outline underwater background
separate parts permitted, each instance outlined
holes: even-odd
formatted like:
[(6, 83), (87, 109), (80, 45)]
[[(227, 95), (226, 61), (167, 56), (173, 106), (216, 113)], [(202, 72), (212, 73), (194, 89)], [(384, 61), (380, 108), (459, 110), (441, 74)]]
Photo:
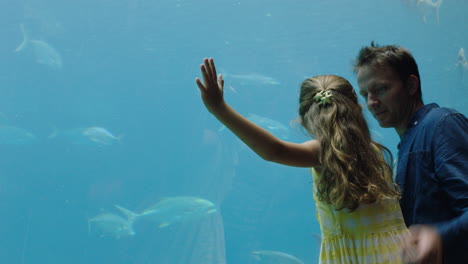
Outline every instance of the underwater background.
[[(308, 140), (309, 136), (293, 121), (297, 118), (299, 85), (305, 78), (322, 74), (342, 75), (357, 87), (352, 63), (360, 48), (374, 40), (380, 44), (399, 44), (411, 50), (419, 65), (424, 103), (434, 102), (468, 114), (468, 66), (461, 62), (460, 52), (468, 48), (468, 0), (444, 0), (437, 11), (430, 0), (269, 0), (197, 0), (63, 0), (2, 0), (0, 4), (0, 212), (0, 263), (37, 264), (82, 263), (193, 264), (318, 263), (320, 231), (316, 218), (309, 169), (287, 167), (267, 162), (258, 157), (204, 109), (194, 78), (200, 77), (199, 67), (204, 57), (213, 57), (220, 73), (224, 73), (226, 101), (241, 113), (283, 139), (298, 142)], [(395, 156), (399, 139), (394, 129), (384, 129), (364, 110), (375, 140), (390, 148)]]

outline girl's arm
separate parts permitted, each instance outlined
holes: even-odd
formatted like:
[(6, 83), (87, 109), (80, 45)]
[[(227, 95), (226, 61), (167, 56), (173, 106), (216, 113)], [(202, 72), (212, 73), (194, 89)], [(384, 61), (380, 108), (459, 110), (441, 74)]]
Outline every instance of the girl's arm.
[(318, 156), (320, 149), (320, 143), (316, 140), (311, 140), (300, 144), (284, 141), (277, 138), (266, 130), (257, 125), (241, 115), (237, 112), (224, 101), (223, 94), (223, 89), (224, 81), (221, 75), (217, 76), (213, 59), (204, 59), (204, 64), (200, 65), (204, 83), (197, 77), (196, 82), (201, 92), (202, 99), (205, 105), (210, 112), (256, 153), (265, 160), (286, 165), (300, 167), (314, 167), (319, 166)]

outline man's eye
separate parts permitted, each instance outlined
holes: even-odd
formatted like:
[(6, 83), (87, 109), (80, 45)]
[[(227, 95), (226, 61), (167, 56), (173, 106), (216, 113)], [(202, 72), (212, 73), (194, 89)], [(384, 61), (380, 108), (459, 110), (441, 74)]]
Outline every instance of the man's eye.
[(377, 94), (381, 94), (385, 92), (386, 91), (386, 87), (381, 87), (377, 88), (377, 92), (376, 90)]

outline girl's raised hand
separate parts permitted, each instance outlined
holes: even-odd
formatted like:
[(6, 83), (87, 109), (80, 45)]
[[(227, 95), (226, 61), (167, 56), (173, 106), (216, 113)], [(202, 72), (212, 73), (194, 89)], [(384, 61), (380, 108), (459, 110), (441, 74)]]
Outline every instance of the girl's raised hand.
[(224, 100), (223, 95), (223, 91), (224, 81), (221, 74), (217, 75), (215, 66), (213, 58), (205, 58), (204, 63), (200, 66), (203, 79), (203, 84), (199, 78), (196, 78), (196, 82), (201, 92), (202, 99), (205, 105), (210, 112), (215, 111), (217, 107), (223, 104)]

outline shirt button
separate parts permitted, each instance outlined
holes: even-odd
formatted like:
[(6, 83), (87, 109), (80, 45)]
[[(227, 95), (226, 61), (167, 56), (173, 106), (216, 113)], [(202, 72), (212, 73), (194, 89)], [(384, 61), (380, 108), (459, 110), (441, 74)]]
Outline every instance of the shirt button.
[(414, 125), (417, 125), (418, 121), (416, 121), (415, 120)]

